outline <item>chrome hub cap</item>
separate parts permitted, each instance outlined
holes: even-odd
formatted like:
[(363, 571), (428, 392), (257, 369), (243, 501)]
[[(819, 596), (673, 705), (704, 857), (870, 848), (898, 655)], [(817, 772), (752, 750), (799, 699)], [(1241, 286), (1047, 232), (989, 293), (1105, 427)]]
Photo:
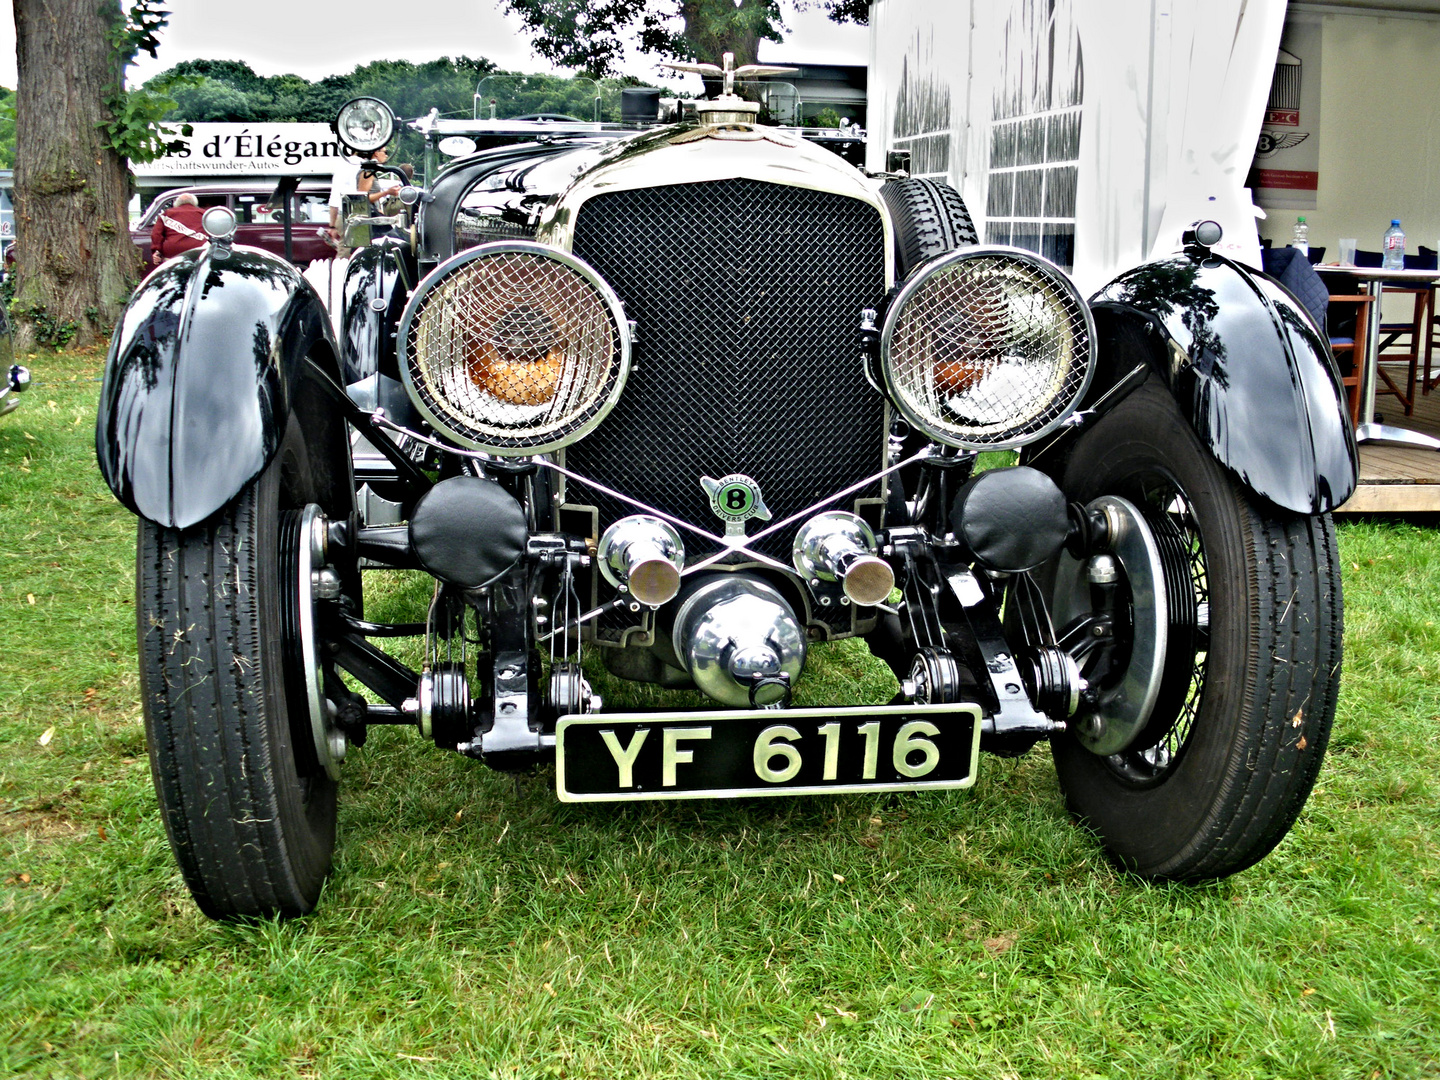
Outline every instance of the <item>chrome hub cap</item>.
[[(1093, 710), (1078, 718), (1073, 727), (1076, 739), (1090, 752), (1104, 757), (1122, 752), (1136, 740), (1153, 712), (1161, 687), (1165, 664), (1169, 619), (1164, 570), (1159, 547), (1138, 507), (1117, 496), (1102, 496), (1086, 506), (1089, 511), (1102, 510), (1107, 519), (1112, 543), (1108, 553), (1117, 563), (1130, 595), (1131, 637), (1128, 662), (1118, 678), (1108, 679)], [(1089, 560), (1078, 560), (1063, 551), (1058, 559), (1052, 616), (1059, 626), (1092, 612), (1090, 592), (1092, 577)]]
[(335, 723), (337, 708), (323, 694), (323, 680), (315, 604), (319, 600), (337, 599), (340, 594), (340, 579), (335, 569), (327, 564), (328, 523), (317, 504), (309, 504), (300, 513), (296, 576), (298, 620), (295, 633), (299, 676), (302, 681), (315, 754), (321, 766), (331, 779), (339, 780), (340, 767), (348, 748), (347, 736)]

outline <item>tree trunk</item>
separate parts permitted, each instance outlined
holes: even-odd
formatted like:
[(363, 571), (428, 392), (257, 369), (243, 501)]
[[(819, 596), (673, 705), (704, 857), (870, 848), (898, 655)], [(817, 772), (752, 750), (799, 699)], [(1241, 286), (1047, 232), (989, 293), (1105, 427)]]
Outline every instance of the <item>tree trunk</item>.
[(98, 125), (111, 117), (104, 98), (122, 79), (121, 61), (109, 37), (111, 18), (120, 16), (118, 0), (14, 0), (18, 66), (16, 157), (15, 173), (17, 284), (14, 307), (17, 343), (22, 348), (61, 343), (73, 333), (73, 344), (89, 344), (108, 335), (141, 269), (137, 249), (130, 238), (127, 211), (129, 180), (127, 161), (112, 149)]

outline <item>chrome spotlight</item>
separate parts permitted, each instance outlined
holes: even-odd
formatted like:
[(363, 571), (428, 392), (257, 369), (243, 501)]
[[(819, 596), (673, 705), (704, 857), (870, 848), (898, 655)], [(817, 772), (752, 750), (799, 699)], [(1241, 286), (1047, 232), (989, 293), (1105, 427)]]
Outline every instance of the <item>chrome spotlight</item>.
[(834, 510), (812, 518), (798, 532), (793, 545), (792, 559), (797, 571), (808, 581), (840, 582), (846, 597), (853, 603), (862, 606), (873, 606), (886, 600), (894, 585), (894, 575), (890, 565), (876, 555), (878, 546), (871, 528), (865, 521), (852, 513)]
[(601, 574), (614, 586), (625, 586), (634, 599), (650, 607), (658, 607), (673, 599), (679, 590), (685, 559), (684, 545), (677, 531), (661, 519), (648, 515), (632, 515), (612, 524), (600, 538), (597, 554)]
[(396, 125), (394, 113), (384, 101), (373, 97), (359, 97), (343, 103), (332, 126), (341, 142), (350, 150), (358, 154), (369, 155), (387, 144), (394, 133)]
[(775, 589), (763, 582), (738, 573), (710, 580), (689, 592), (676, 617), (673, 634), (677, 656), (700, 690), (719, 702), (738, 707), (782, 706), (788, 702), (792, 688), (803, 667), (806, 653), (806, 637), (789, 604)]

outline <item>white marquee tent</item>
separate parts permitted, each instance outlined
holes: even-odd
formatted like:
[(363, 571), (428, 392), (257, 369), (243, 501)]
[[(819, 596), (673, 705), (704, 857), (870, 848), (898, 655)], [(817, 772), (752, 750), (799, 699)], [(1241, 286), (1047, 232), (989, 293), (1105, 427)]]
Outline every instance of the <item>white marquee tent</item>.
[(1243, 185), (1254, 154), (1286, 11), (1285, 0), (962, 0), (940, 5), (926, 0), (880, 0), (871, 6), (870, 166), (880, 169), (890, 148), (911, 151), (913, 173), (947, 180), (962, 192), (983, 240), (1037, 248), (1069, 268), (1086, 291), (1145, 258), (1175, 249), (1185, 225), (1200, 218), (1216, 218), (1225, 227), (1224, 253), (1258, 265), (1258, 243), (1251, 197)]

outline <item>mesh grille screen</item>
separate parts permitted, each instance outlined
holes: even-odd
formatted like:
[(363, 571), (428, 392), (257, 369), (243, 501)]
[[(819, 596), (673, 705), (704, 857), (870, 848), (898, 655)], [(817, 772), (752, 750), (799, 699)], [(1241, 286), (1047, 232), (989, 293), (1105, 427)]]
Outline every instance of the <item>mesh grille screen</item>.
[(418, 298), (408, 330), (406, 354), (410, 377), (424, 404), (453, 433), (482, 447), (527, 448), (549, 445), (575, 431), (606, 408), (620, 374), (618, 329), (606, 302), (579, 273), (555, 259), (527, 252), (510, 251), (484, 255), (461, 264)]
[[(723, 531), (700, 486), (700, 477), (742, 472), (758, 480), (775, 521), (879, 470), (884, 431), (881, 397), (863, 379), (856, 333), (863, 308), (879, 307), (885, 290), (883, 225), (878, 210), (850, 197), (741, 179), (602, 194), (583, 204), (575, 225), (573, 250), (611, 283), (637, 326), (631, 374), (616, 409), (596, 431), (566, 451), (571, 468), (704, 528)], [(633, 510), (576, 486), (569, 499), (599, 505), (601, 527)], [(791, 530), (762, 544), (762, 549), (788, 561)], [(685, 545), (692, 557), (708, 550), (703, 539), (686, 533)]]
[(1084, 388), (1089, 373), (1090, 341), (1084, 304), (1066, 280), (1049, 268), (1001, 253), (989, 253), (959, 260), (934, 272), (903, 303), (889, 340), (888, 374), (897, 396), (922, 419), (937, 438), (971, 447), (1013, 445), (1034, 439), (1067, 414)]

